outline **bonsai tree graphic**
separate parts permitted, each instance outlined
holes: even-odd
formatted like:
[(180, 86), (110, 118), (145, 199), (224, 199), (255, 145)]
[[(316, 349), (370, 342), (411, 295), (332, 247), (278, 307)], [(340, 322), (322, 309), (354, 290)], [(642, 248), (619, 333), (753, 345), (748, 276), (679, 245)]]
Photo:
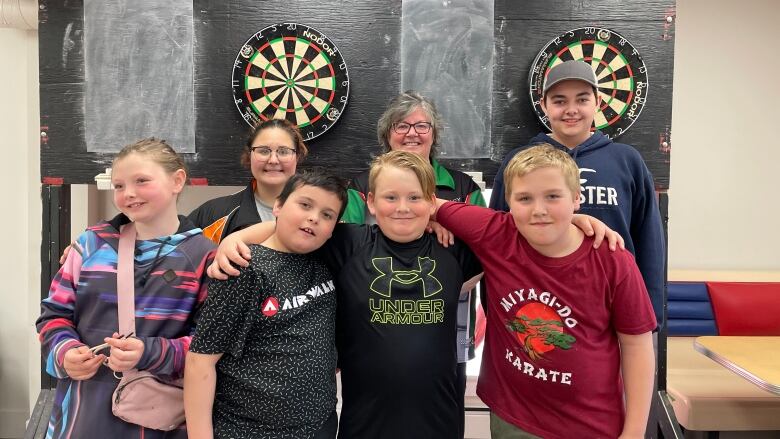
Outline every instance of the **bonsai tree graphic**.
[(536, 302), (524, 306), (518, 311), (513, 319), (507, 320), (506, 325), (508, 330), (514, 333), (528, 355), (534, 361), (543, 357), (543, 354), (555, 348), (569, 349), (576, 340), (572, 335), (563, 332), (563, 324), (560, 318), (553, 309), (541, 303)]

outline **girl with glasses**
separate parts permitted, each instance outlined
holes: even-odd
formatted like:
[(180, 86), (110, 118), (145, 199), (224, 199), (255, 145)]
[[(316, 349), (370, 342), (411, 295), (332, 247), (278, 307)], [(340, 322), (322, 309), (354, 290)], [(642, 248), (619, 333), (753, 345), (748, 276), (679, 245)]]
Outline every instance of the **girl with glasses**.
[(283, 119), (269, 119), (258, 124), (248, 138), (241, 156), (241, 164), (251, 170), (253, 178), (245, 189), (237, 193), (208, 201), (193, 211), (189, 216), (190, 220), (203, 229), (205, 235), (218, 244), (224, 237), (233, 232), (262, 221), (274, 221), (272, 207), (287, 181), (296, 171), (298, 163), (304, 159), (308, 151), (298, 128), (292, 123)]

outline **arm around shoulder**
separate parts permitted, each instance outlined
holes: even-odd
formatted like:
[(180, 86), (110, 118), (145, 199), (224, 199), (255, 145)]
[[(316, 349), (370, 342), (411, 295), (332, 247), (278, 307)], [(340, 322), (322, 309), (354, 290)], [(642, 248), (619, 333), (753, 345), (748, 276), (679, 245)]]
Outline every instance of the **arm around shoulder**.
[(434, 219), (458, 238), (462, 240), (469, 245), (484, 235), (487, 226), (496, 212), (489, 208), (458, 202), (445, 201), (437, 199), (437, 208)]
[(207, 271), (209, 277), (216, 279), (224, 280), (231, 276), (239, 276), (239, 271), (233, 264), (243, 267), (247, 267), (251, 258), (251, 253), (247, 244), (259, 244), (263, 242), (273, 234), (275, 227), (275, 223), (271, 222), (261, 222), (244, 229), (235, 232), (223, 238), (214, 256), (214, 261), (209, 267)]

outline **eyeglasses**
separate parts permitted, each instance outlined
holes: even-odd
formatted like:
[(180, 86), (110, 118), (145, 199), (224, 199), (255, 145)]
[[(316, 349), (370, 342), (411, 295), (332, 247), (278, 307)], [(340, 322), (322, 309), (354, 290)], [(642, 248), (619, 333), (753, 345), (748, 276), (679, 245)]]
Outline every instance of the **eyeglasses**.
[(266, 146), (256, 146), (251, 148), (252, 153), (256, 154), (261, 160), (269, 160), (272, 154), (275, 153), (279, 161), (284, 162), (291, 160), (296, 156), (296, 150), (291, 148), (284, 147), (280, 147), (274, 150)]
[(411, 124), (404, 122), (400, 122), (392, 125), (393, 131), (398, 134), (406, 134), (411, 130), (412, 126), (417, 134), (427, 134), (431, 129), (433, 125), (429, 122), (419, 122)]

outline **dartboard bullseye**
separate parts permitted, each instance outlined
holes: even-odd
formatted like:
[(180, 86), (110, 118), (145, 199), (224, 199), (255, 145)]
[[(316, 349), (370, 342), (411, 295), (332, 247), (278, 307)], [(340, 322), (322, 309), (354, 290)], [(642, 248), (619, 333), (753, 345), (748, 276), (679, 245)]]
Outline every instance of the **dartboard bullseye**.
[(234, 101), (243, 118), (252, 127), (259, 121), (275, 118), (286, 118), (298, 126), (307, 141), (324, 133), (337, 121), (346, 107), (349, 89), (349, 81), (347, 67), (340, 52), (333, 42), (320, 32), (308, 26), (294, 23), (281, 23), (264, 28), (249, 38), (239, 51), (233, 66), (232, 85)]
[(553, 39), (539, 52), (532, 65), (530, 73), (530, 93), (532, 105), (541, 122), (549, 129), (549, 123), (540, 105), (541, 94), (545, 77), (550, 68), (562, 62), (570, 60), (582, 60), (589, 63), (595, 71), (598, 82), (598, 92), (601, 98), (601, 104), (595, 116), (593, 129), (601, 130), (605, 135), (614, 138), (624, 133), (638, 118), (646, 102), (649, 87), (647, 71), (643, 60), (636, 48), (619, 34), (608, 29), (593, 27), (573, 29)]

